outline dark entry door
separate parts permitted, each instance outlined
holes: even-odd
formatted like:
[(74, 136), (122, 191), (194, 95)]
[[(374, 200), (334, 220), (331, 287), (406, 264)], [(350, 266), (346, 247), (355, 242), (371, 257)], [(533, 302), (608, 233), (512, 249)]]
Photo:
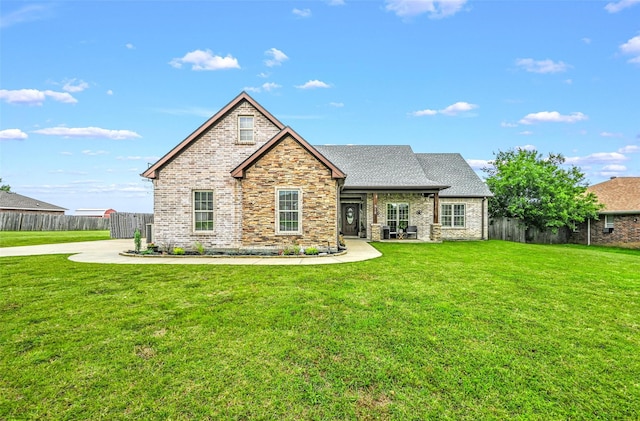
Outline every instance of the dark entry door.
[(359, 229), (359, 206), (356, 204), (342, 204), (342, 231), (345, 236), (357, 236)]

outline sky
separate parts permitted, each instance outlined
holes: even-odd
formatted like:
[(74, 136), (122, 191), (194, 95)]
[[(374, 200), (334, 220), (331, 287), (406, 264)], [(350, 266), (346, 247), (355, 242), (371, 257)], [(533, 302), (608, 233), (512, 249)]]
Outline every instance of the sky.
[(640, 176), (640, 0), (600, 1), (365, 0), (235, 1), (200, 0), (186, 1), (4, 1), (0, 2), (0, 179), (18, 193), (67, 208), (70, 215), (80, 208), (112, 208), (122, 212), (153, 212), (153, 184), (139, 175), (244, 90), (262, 106), (312, 144), (373, 144), (410, 145), (415, 152), (459, 152), (480, 175), (497, 152), (518, 148), (563, 154), (567, 164), (579, 166), (590, 185), (618, 176)]

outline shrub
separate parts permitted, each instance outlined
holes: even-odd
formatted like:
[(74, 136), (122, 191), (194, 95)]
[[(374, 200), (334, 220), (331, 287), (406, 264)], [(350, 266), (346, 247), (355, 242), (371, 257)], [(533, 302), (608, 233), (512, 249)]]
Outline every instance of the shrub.
[(179, 247), (174, 247), (173, 250), (173, 254), (176, 255), (183, 255), (185, 254), (185, 250), (183, 248)]
[(205, 249), (202, 243), (201, 243), (197, 241), (194, 244), (194, 248), (198, 254), (203, 255), (205, 254)]
[(134, 242), (135, 252), (138, 253), (140, 252), (141, 246), (141, 235), (140, 230), (136, 228), (135, 232), (134, 233)]
[(296, 255), (300, 254), (300, 246), (296, 245), (289, 245), (291, 246), (286, 246), (283, 250), (283, 254), (286, 255)]
[(305, 249), (305, 254), (308, 255), (318, 255), (319, 253), (318, 249), (315, 247), (309, 247)]

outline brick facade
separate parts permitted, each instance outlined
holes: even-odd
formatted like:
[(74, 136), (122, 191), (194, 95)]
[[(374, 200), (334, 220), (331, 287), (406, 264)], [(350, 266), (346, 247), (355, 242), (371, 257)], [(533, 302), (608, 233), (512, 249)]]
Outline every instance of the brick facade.
[(636, 214), (617, 214), (613, 216), (613, 221), (614, 225), (613, 230), (604, 229), (605, 219), (604, 215), (600, 215), (599, 220), (591, 220), (589, 224), (583, 223), (578, 226), (577, 230), (570, 234), (569, 242), (577, 244), (588, 244), (589, 240), (588, 235), (588, 227), (590, 224), (590, 240), (592, 245), (609, 245), (636, 244), (640, 245), (640, 213)]
[[(261, 146), (281, 130), (247, 102), (241, 102), (224, 117), (183, 150), (158, 171), (158, 175), (154, 182), (154, 241), (158, 244), (164, 244), (189, 248), (197, 241), (210, 248), (241, 247), (242, 225), (242, 189), (239, 181), (230, 175), (230, 171), (246, 159)], [(214, 231), (195, 232), (193, 228), (193, 190), (214, 190)], [(255, 144), (237, 144), (239, 115), (254, 115), (254, 126)]]

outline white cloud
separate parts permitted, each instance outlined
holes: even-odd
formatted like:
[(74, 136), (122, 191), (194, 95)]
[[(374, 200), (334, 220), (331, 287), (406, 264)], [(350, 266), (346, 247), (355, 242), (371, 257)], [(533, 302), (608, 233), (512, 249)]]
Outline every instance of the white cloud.
[(269, 67), (279, 66), (285, 61), (289, 59), (287, 55), (283, 52), (275, 48), (272, 48), (264, 52), (266, 56), (267, 55), (271, 58), (265, 60), (265, 64)]
[(386, 4), (385, 9), (394, 13), (400, 17), (407, 18), (419, 15), (424, 13), (428, 13), (430, 18), (437, 19), (453, 15), (459, 12), (468, 0), (386, 0)]
[(519, 135), (528, 136), (532, 135), (535, 133), (532, 131), (523, 131), (518, 133)]
[(474, 169), (476, 170), (480, 170), (486, 167), (492, 166), (492, 162), (487, 160), (470, 159), (466, 159), (467, 163)]
[(584, 37), (580, 40), (584, 43), (588, 45), (591, 44), (591, 39), (587, 37)]
[(134, 49), (136, 48), (132, 43), (128, 43), (124, 46), (128, 49)]
[(302, 85), (297, 85), (296, 88), (303, 89), (327, 88), (330, 88), (330, 85), (326, 83), (319, 80), (309, 80), (309, 81)]
[(91, 156), (106, 155), (110, 153), (108, 151), (100, 150), (96, 151), (88, 150), (82, 150), (81, 153), (88, 156)]
[(543, 112), (531, 113), (527, 115), (518, 122), (518, 123), (527, 125), (544, 122), (551, 122), (574, 123), (580, 121), (587, 120), (588, 118), (586, 115), (580, 112), (575, 112), (568, 115), (562, 115), (556, 111), (549, 112), (544, 110)]
[(307, 8), (305, 9), (300, 9), (294, 8), (292, 11), (293, 14), (301, 18), (307, 18), (311, 16), (311, 10)]
[(640, 146), (636, 145), (627, 145), (623, 147), (619, 149), (618, 148), (618, 152), (622, 154), (629, 153), (640, 153)]
[(63, 87), (63, 90), (69, 92), (75, 93), (76, 92), (81, 92), (88, 88), (89, 84), (81, 80), (73, 79), (66, 81)]
[(110, 96), (114, 94), (113, 91), (114, 90), (107, 90), (106, 94)]
[(271, 82), (267, 82), (258, 87), (244, 87), (244, 90), (250, 92), (259, 93), (263, 91), (268, 92), (270, 92), (274, 90), (282, 87), (282, 86), (276, 83)]
[(555, 62), (549, 59), (543, 60), (535, 60), (531, 58), (524, 58), (522, 59), (517, 59), (515, 63), (518, 66), (529, 72), (545, 74), (548, 73), (553, 73), (564, 72), (568, 70), (571, 66), (561, 61)]
[(600, 134), (601, 137), (614, 138), (621, 138), (624, 136), (620, 133), (615, 133), (603, 131)]
[(627, 167), (623, 165), (615, 164), (611, 164), (613, 165), (607, 165), (603, 166), (602, 170), (612, 172), (610, 171), (617, 172), (623, 172), (627, 170)]
[(443, 114), (449, 116), (454, 116), (466, 112), (470, 111), (478, 107), (478, 105), (465, 102), (457, 102), (453, 104), (448, 106), (441, 110), (427, 109), (416, 111), (409, 114), (417, 117), (424, 116), (431, 116), (439, 114)]
[(169, 64), (176, 68), (181, 68), (183, 64), (191, 64), (191, 69), (196, 71), (211, 70), (234, 69), (234, 68), (239, 69), (240, 67), (238, 60), (230, 55), (224, 57), (213, 55), (210, 50), (195, 50), (186, 54), (181, 58), (174, 58)]
[(591, 164), (589, 165), (598, 164), (616, 164), (621, 163), (628, 160), (626, 156), (620, 153), (616, 152), (599, 152), (601, 153), (596, 153), (583, 157), (567, 157), (565, 162), (568, 164), (578, 165)]
[(515, 123), (511, 123), (502, 121), (500, 125), (505, 128), (511, 128), (519, 126)]
[(50, 16), (51, 8), (54, 6), (39, 4), (41, 5), (33, 4), (32, 5), (28, 5), (9, 13), (5, 14), (4, 16), (0, 16), (0, 29), (18, 24), (41, 20)]
[(67, 92), (58, 92), (49, 90), (43, 91), (35, 89), (5, 90), (0, 90), (0, 99), (4, 100), (8, 103), (15, 104), (38, 105), (42, 105), (46, 98), (49, 97), (56, 101), (66, 103), (77, 103), (77, 100)]
[(56, 127), (52, 128), (47, 128), (34, 131), (34, 133), (45, 135), (69, 137), (72, 138), (97, 138), (117, 140), (140, 138), (141, 136), (135, 132), (127, 130), (112, 130), (94, 127), (78, 128)]
[(518, 146), (515, 148), (519, 150), (530, 151), (535, 151), (537, 150), (536, 146), (528, 144), (527, 145), (519, 146)]
[(330, 102), (329, 105), (333, 107), (340, 108), (344, 107), (344, 103), (340, 102)]
[(605, 7), (605, 10), (609, 12), (610, 13), (616, 13), (621, 11), (622, 10), (632, 6), (635, 4), (640, 4), (640, 0), (621, 0), (617, 2), (612, 2), (608, 3)]
[(627, 61), (631, 63), (640, 64), (640, 34), (630, 39), (619, 47), (620, 50), (623, 54), (635, 56)]
[(27, 139), (28, 135), (19, 129), (6, 129), (4, 130), (0, 130), (0, 140), (22, 140)]
[(345, 4), (344, 0), (329, 0), (328, 3), (329, 6), (341, 6), (345, 5)]

